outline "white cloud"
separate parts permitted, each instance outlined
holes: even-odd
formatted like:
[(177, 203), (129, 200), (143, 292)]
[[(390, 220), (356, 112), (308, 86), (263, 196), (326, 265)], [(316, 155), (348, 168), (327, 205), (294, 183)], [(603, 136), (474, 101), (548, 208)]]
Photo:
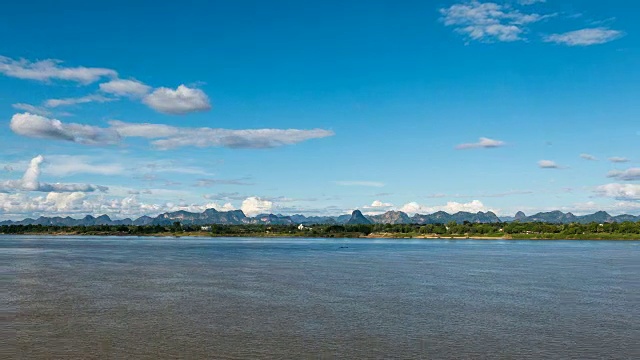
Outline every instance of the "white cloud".
[(92, 174), (110, 176), (123, 173), (125, 170), (122, 165), (114, 163), (94, 163), (88, 156), (78, 155), (53, 155), (47, 157), (47, 162), (46, 167), (43, 168), (43, 172), (55, 176), (65, 176), (77, 174)]
[(385, 203), (379, 200), (374, 200), (370, 206), (372, 208), (388, 208), (393, 206), (393, 204), (389, 203)]
[(340, 186), (353, 186), (372, 187), (383, 187), (385, 184), (381, 182), (373, 181), (334, 181), (334, 183)]
[(220, 204), (213, 202), (198, 204), (163, 202), (154, 203), (142, 201), (136, 195), (130, 195), (120, 198), (111, 198), (102, 194), (96, 195), (89, 195), (82, 192), (71, 192), (67, 193), (51, 192), (45, 195), (34, 196), (27, 193), (0, 193), (0, 215), (3, 219), (11, 219), (20, 220), (26, 217), (49, 216), (73, 216), (77, 218), (83, 217), (88, 214), (97, 215), (106, 214), (114, 218), (136, 218), (144, 215), (155, 216), (161, 213), (183, 210), (193, 212), (202, 212), (207, 209), (213, 208), (219, 211), (228, 211), (237, 209), (230, 203)]
[(184, 114), (192, 112), (206, 111), (211, 109), (209, 98), (202, 90), (194, 88), (190, 88), (184, 85), (179, 85), (176, 90), (164, 87), (158, 88), (143, 98), (143, 103), (155, 110), (162, 113), (173, 114)]
[(608, 159), (610, 162), (617, 163), (625, 163), (630, 161), (630, 159), (623, 157), (611, 157)]
[(540, 160), (539, 162), (538, 160), (538, 165), (540, 168), (547, 169), (561, 169), (562, 167), (555, 162), (551, 160)]
[(584, 154), (580, 154), (580, 157), (583, 159), (593, 161), (597, 161), (598, 159), (594, 156), (590, 154), (582, 153)]
[(461, 144), (456, 146), (456, 149), (463, 149), (484, 148), (495, 148), (500, 147), (505, 145), (504, 141), (496, 140), (484, 137), (481, 137), (477, 143), (467, 143)]
[(571, 46), (587, 46), (606, 43), (618, 39), (624, 35), (621, 31), (604, 28), (588, 28), (586, 29), (582, 29), (559, 34), (552, 34), (544, 38), (544, 41)]
[(544, 3), (547, 1), (545, 0), (520, 0), (517, 2), (521, 5), (525, 5), (523, 6), (530, 5), (538, 3)]
[(272, 210), (273, 206), (273, 202), (268, 200), (264, 200), (258, 197), (252, 196), (254, 197), (249, 197), (242, 202), (241, 209), (247, 216), (252, 216), (263, 213), (268, 213)]
[(82, 204), (86, 194), (79, 192), (71, 193), (50, 193), (45, 196), (30, 197), (23, 193), (12, 194), (0, 193), (0, 213), (5, 218), (23, 218), (27, 216), (33, 216), (37, 214), (57, 214), (61, 212), (72, 212), (75, 210), (82, 210)]
[(51, 183), (43, 183), (39, 181), (39, 178), (41, 173), (40, 166), (44, 160), (43, 155), (39, 155), (32, 159), (22, 178), (18, 180), (7, 180), (0, 183), (0, 192), (21, 191), (57, 192), (81, 192), (106, 191), (109, 189), (103, 186), (86, 184), (73, 184)]
[(61, 66), (62, 61), (50, 59), (33, 62), (25, 59), (15, 60), (8, 57), (0, 56), (0, 73), (10, 77), (40, 81), (61, 80), (77, 82), (83, 84), (87, 84), (92, 83), (104, 77), (117, 77), (117, 72), (113, 70), (104, 68), (70, 67)]
[(452, 214), (462, 211), (474, 213), (482, 211), (489, 211), (481, 201), (477, 200), (472, 201), (467, 203), (449, 202), (445, 205), (431, 206), (422, 205), (416, 202), (411, 202), (402, 206), (399, 210), (409, 214), (430, 214), (439, 211), (443, 211)]
[(238, 130), (207, 128), (181, 128), (158, 124), (134, 124), (117, 121), (110, 121), (111, 127), (124, 137), (160, 138), (151, 143), (157, 148), (163, 150), (171, 149), (185, 146), (208, 147), (247, 148), (270, 148), (299, 143), (311, 139), (332, 136), (334, 132), (321, 129), (304, 130), (294, 129), (254, 129)]
[(608, 173), (607, 177), (616, 178), (625, 181), (635, 181), (640, 180), (640, 168), (629, 168), (629, 169), (622, 171), (615, 170)]
[(395, 208), (393, 204), (389, 203), (386, 203), (379, 200), (374, 200), (371, 205), (366, 205), (362, 207), (364, 213), (368, 215), (374, 215), (383, 213), (387, 211), (392, 210)]
[[(122, 137), (140, 137), (152, 139), (157, 138), (166, 138), (179, 135), (183, 131), (189, 128), (180, 128), (162, 124), (140, 123), (128, 123), (116, 120), (110, 121), (110, 122), (111, 127), (117, 131)], [(190, 134), (194, 136), (197, 130)]]
[(104, 103), (105, 102), (115, 101), (115, 99), (102, 96), (98, 94), (94, 94), (75, 98), (51, 99), (47, 100), (44, 103), (45, 106), (49, 108), (54, 108), (62, 106), (66, 106), (80, 104), (94, 102)]
[(30, 113), (14, 114), (11, 120), (10, 126), (13, 131), (19, 135), (36, 138), (44, 138), (69, 141), (82, 144), (99, 145), (115, 144), (120, 142), (123, 137), (142, 137), (156, 140), (151, 142), (154, 147), (164, 150), (186, 146), (205, 147), (217, 147), (255, 149), (271, 148), (299, 143), (307, 140), (326, 137), (334, 135), (332, 131), (320, 129), (303, 130), (297, 129), (253, 129), (239, 130), (208, 128), (181, 128), (158, 124), (134, 124), (111, 120), (109, 128), (71, 123), (66, 124), (56, 119), (51, 119)]
[(45, 108), (24, 103), (15, 103), (17, 104), (12, 104), (12, 107), (16, 109), (43, 116), (49, 116), (51, 115), (51, 111), (50, 111)]
[(628, 184), (612, 183), (610, 184), (602, 185), (597, 187), (595, 191), (598, 195), (624, 201), (640, 201), (640, 184)]
[(17, 134), (28, 137), (52, 139), (69, 141), (84, 144), (113, 144), (120, 141), (120, 136), (115, 130), (86, 125), (77, 124), (73, 123), (65, 124), (56, 119), (50, 119), (42, 116), (29, 113), (14, 114), (10, 123), (10, 128)]
[(151, 87), (141, 82), (136, 80), (118, 79), (114, 79), (108, 82), (100, 84), (99, 87), (102, 92), (118, 96), (125, 96), (129, 97), (140, 98), (149, 93)]
[(245, 177), (246, 178), (230, 179), (207, 178), (197, 179), (197, 180), (194, 186), (199, 187), (211, 187), (219, 185), (238, 185), (243, 186), (254, 185), (254, 183), (247, 181), (250, 179)]
[(490, 2), (483, 3), (475, 0), (465, 3), (454, 4), (448, 8), (439, 9), (445, 25), (454, 27), (456, 32), (460, 33), (470, 38), (468, 39), (488, 42), (495, 41), (509, 42), (514, 41), (523, 40), (523, 35), (527, 30), (526, 25), (537, 22), (552, 15), (526, 14), (520, 12), (508, 6)]

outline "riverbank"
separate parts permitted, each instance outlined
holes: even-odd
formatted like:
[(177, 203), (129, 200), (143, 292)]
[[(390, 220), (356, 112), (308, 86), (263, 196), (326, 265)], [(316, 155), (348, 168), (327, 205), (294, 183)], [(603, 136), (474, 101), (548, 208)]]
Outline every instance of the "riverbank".
[(180, 238), (184, 237), (215, 238), (227, 237), (248, 238), (338, 238), (385, 239), (411, 239), (434, 240), (552, 240), (607, 240), (640, 241), (640, 234), (584, 234), (576, 235), (546, 234), (502, 234), (493, 236), (451, 235), (403, 233), (372, 233), (368, 234), (354, 233), (333, 234), (323, 235), (308, 233), (258, 233), (236, 234), (217, 234), (203, 231), (195, 232), (165, 232), (142, 234), (133, 234), (125, 232), (96, 232), (58, 231), (56, 232), (33, 232), (12, 234), (0, 233), (0, 235), (14, 235), (25, 236), (29, 235), (44, 236), (102, 236), (129, 237), (133, 236), (142, 237), (166, 237)]

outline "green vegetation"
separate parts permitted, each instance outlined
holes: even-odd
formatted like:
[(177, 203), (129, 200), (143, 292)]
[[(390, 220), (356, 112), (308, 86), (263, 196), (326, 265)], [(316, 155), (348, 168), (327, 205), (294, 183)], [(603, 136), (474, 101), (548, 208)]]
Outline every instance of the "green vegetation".
[(0, 226), (0, 233), (7, 234), (92, 235), (168, 236), (255, 237), (334, 237), (338, 238), (351, 237), (426, 238), (495, 238), (518, 239), (598, 239), (640, 240), (640, 222), (572, 224), (524, 223), (519, 222), (483, 224), (465, 222), (461, 224), (456, 223), (419, 225), (415, 224), (372, 224), (350, 225), (312, 225), (299, 229), (297, 225), (209, 225), (204, 231), (201, 225), (183, 225), (178, 222), (169, 225), (129, 226), (123, 225), (70, 226), (72, 227), (36, 225), (10, 225)]

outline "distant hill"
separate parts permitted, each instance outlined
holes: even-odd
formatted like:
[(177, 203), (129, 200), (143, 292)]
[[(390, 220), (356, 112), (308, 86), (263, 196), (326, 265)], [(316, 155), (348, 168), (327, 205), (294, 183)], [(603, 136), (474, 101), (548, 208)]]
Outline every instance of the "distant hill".
[(467, 222), (476, 223), (497, 223), (502, 221), (492, 212), (480, 212), (474, 213), (464, 212), (460, 212), (453, 214), (451, 214), (441, 211), (427, 215), (416, 214), (411, 219), (411, 223), (424, 224), (434, 224), (439, 223), (444, 224), (453, 221), (459, 223)]
[[(599, 211), (595, 213), (581, 216), (576, 216), (570, 212), (564, 213), (560, 211), (553, 211), (549, 212), (541, 212), (527, 217), (523, 212), (518, 212), (515, 217), (507, 221), (532, 222), (541, 222), (562, 224), (571, 223), (589, 223), (593, 222), (598, 223), (608, 223), (629, 221), (634, 222), (640, 221), (640, 216), (624, 215), (613, 216), (604, 211)], [(507, 220), (504, 217), (503, 220)]]
[(640, 221), (640, 216), (626, 215), (613, 216), (604, 211), (600, 211), (590, 215), (577, 216), (569, 212), (565, 213), (560, 211), (542, 212), (529, 216), (520, 211), (512, 217), (505, 217), (499, 218), (492, 211), (475, 213), (467, 212), (460, 212), (452, 214), (441, 211), (430, 214), (416, 214), (411, 217), (402, 211), (389, 211), (382, 214), (365, 216), (359, 210), (355, 210), (351, 215), (327, 216), (306, 216), (298, 214), (289, 216), (280, 214), (262, 214), (251, 217), (247, 217), (241, 210), (225, 211), (218, 211), (214, 209), (208, 209), (201, 213), (182, 211), (164, 213), (155, 217), (143, 216), (134, 220), (128, 218), (115, 221), (105, 214), (97, 217), (88, 215), (80, 219), (68, 217), (47, 217), (29, 218), (19, 221), (1, 221), (0, 225), (92, 226), (99, 225), (170, 225), (176, 222), (188, 225), (223, 224), (231, 225), (254, 224), (303, 225), (322, 224), (444, 224), (451, 222), (490, 223), (509, 222), (514, 221), (527, 222), (566, 223), (605, 223), (629, 221), (634, 222)]
[(406, 213), (399, 211), (389, 211), (382, 214), (377, 215), (373, 215), (366, 217), (374, 223), (391, 224), (409, 224), (412, 222), (410, 217)]
[(373, 223), (368, 219), (364, 217), (360, 210), (354, 210), (352, 213), (351, 218), (345, 223), (348, 225), (369, 224)]

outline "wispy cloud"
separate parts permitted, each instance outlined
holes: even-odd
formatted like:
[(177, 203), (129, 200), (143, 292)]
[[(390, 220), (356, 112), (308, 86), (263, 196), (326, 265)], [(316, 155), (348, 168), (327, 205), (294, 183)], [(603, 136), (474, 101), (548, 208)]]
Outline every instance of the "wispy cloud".
[(538, 166), (543, 169), (561, 169), (566, 167), (561, 166), (554, 161), (550, 160), (542, 160), (538, 161)]
[(640, 180), (640, 168), (630, 168), (628, 169), (623, 171), (619, 171), (615, 170), (608, 173), (607, 177), (614, 178), (625, 181), (635, 181)]
[(96, 162), (91, 157), (83, 155), (51, 155), (47, 157), (46, 165), (43, 169), (43, 173), (55, 176), (66, 176), (78, 174), (90, 174), (111, 176), (125, 173), (125, 169), (121, 164), (115, 163)]
[(371, 187), (383, 187), (385, 184), (381, 182), (373, 181), (336, 181), (334, 182), (336, 185), (343, 186), (352, 186)]
[(61, 140), (85, 144), (101, 145), (118, 143), (121, 138), (117, 131), (111, 129), (73, 123), (66, 124), (58, 120), (28, 113), (23, 113), (13, 115), (10, 124), (10, 128), (17, 134), (28, 137)]
[(511, 196), (526, 195), (533, 194), (534, 192), (530, 190), (512, 190), (508, 191), (494, 193), (490, 193), (468, 194), (445, 194), (441, 193), (431, 194), (424, 197), (428, 198), (498, 198)]
[(467, 143), (461, 144), (456, 146), (456, 149), (460, 149), (460, 150), (464, 149), (485, 148), (495, 148), (500, 147), (505, 145), (505, 142), (484, 137), (481, 137), (478, 142), (474, 143)]
[(100, 91), (109, 94), (117, 96), (125, 97), (129, 97), (140, 98), (147, 94), (151, 91), (151, 87), (141, 82), (136, 80), (118, 79), (114, 79), (110, 81), (99, 85)]
[(187, 146), (204, 147), (222, 147), (238, 149), (263, 149), (295, 144), (312, 139), (322, 138), (335, 135), (332, 131), (320, 129), (303, 130), (299, 129), (254, 129), (238, 130), (214, 128), (182, 128), (159, 124), (137, 124), (111, 120), (109, 128), (71, 123), (64, 123), (59, 120), (27, 113), (13, 115), (9, 127), (17, 134), (28, 137), (61, 140), (90, 145), (106, 145), (120, 143), (123, 138), (130, 137), (140, 137), (155, 140), (150, 143), (159, 150), (167, 150)]
[(97, 94), (94, 94), (85, 96), (72, 98), (54, 99), (45, 100), (44, 105), (49, 108), (57, 108), (55, 107), (74, 105), (95, 102), (101, 103), (115, 101), (116, 99), (107, 97)]
[(610, 162), (617, 163), (625, 163), (630, 161), (630, 159), (623, 157), (611, 157), (608, 159)]
[(14, 104), (11, 105), (15, 109), (25, 111), (30, 113), (39, 115), (44, 116), (51, 116), (51, 111), (43, 107), (39, 106), (35, 106), (30, 104), (22, 103), (18, 103)]
[(254, 185), (254, 183), (247, 181), (251, 178), (245, 177), (244, 178), (230, 179), (205, 178), (197, 179), (197, 180), (194, 186), (199, 187), (211, 187), (219, 185), (239, 185), (243, 186)]
[(617, 39), (623, 36), (623, 32), (602, 27), (600, 28), (588, 28), (557, 34), (552, 34), (544, 37), (544, 41), (571, 46), (587, 46), (607, 43)]
[(468, 39), (487, 42), (497, 41), (508, 42), (523, 40), (523, 35), (527, 30), (527, 25), (533, 23), (540, 21), (552, 15), (542, 15), (534, 13), (526, 14), (519, 11), (509, 6), (490, 2), (480, 2), (475, 0), (470, 2), (455, 4), (447, 8), (439, 9), (445, 25), (454, 27), (455, 31), (466, 36)]
[(584, 154), (580, 154), (580, 158), (591, 161), (597, 161), (598, 159), (594, 156), (590, 154), (582, 153)]
[(117, 72), (113, 70), (104, 68), (78, 67), (66, 67), (61, 65), (63, 61), (50, 59), (32, 62), (28, 60), (24, 59), (15, 60), (4, 56), (0, 56), (0, 73), (10, 77), (47, 82), (53, 80), (60, 80), (76, 82), (82, 84), (87, 84), (95, 82), (104, 77), (117, 77)]

